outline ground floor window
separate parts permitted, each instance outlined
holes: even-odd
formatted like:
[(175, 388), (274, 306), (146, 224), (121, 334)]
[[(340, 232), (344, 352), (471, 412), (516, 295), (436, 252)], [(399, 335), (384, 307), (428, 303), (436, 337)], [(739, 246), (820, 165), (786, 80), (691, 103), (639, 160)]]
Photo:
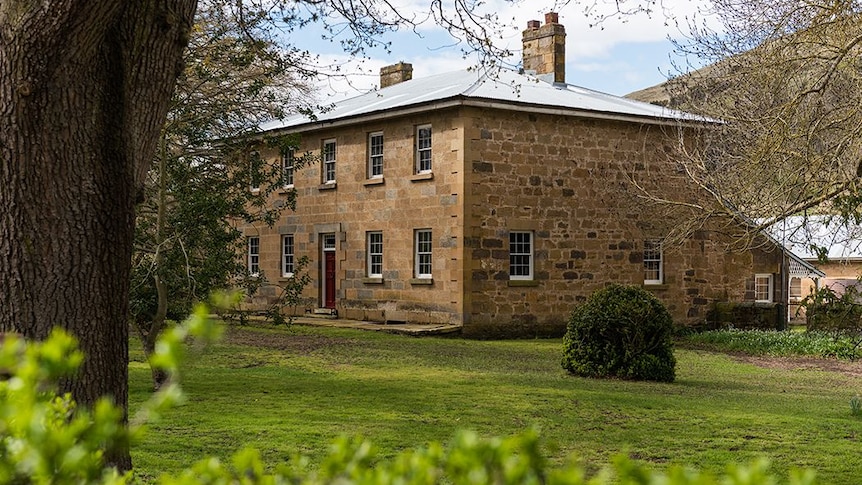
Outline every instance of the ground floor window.
[(428, 229), (415, 230), (415, 277), (422, 279), (430, 279), (432, 276), (432, 231)]
[(533, 279), (533, 235), (532, 231), (511, 231), (509, 235), (509, 253), (510, 257), (509, 274), (511, 280), (529, 280)]
[(802, 283), (801, 278), (797, 277), (790, 278), (789, 293), (789, 297), (792, 299), (797, 300), (802, 298)]
[(367, 272), (369, 277), (382, 277), (383, 257), (383, 237), (382, 232), (376, 231), (378, 232), (367, 232)]
[(661, 284), (663, 281), (663, 266), (661, 244), (660, 240), (644, 240), (644, 247), (643, 259), (644, 269), (644, 284)]
[(755, 277), (755, 302), (770, 303), (773, 301), (772, 294), (773, 296), (773, 274), (757, 274)]
[(248, 257), (247, 261), (249, 273), (253, 276), (257, 276), (260, 271), (259, 267), (260, 249), (260, 238), (256, 236), (248, 237), (247, 243), (248, 247)]
[(294, 235), (291, 234), (282, 236), (282, 276), (287, 277), (293, 276), (294, 272)]

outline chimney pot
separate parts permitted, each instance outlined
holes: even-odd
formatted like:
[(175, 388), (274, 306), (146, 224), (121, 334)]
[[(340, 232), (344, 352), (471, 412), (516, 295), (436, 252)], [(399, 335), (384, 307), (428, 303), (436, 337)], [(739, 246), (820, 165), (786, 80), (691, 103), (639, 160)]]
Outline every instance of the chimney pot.
[(565, 83), (565, 41), (566, 35), (564, 26), (558, 23), (558, 14), (554, 12), (545, 13), (545, 25), (540, 26), (538, 21), (528, 21), (528, 28), (522, 32), (523, 50), (522, 66), (525, 71), (534, 73), (538, 75), (552, 75), (555, 83)]
[(396, 64), (384, 67), (380, 69), (380, 87), (385, 88), (402, 82), (411, 80), (413, 71), (412, 64), (401, 61)]

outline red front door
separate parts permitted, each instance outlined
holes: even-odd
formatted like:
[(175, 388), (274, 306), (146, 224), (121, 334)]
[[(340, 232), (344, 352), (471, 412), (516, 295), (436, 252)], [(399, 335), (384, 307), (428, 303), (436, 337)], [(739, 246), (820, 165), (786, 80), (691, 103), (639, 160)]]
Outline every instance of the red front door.
[(324, 288), (324, 308), (334, 309), (336, 305), (335, 294), (336, 263), (335, 252), (333, 251), (324, 251), (324, 273), (325, 277)]

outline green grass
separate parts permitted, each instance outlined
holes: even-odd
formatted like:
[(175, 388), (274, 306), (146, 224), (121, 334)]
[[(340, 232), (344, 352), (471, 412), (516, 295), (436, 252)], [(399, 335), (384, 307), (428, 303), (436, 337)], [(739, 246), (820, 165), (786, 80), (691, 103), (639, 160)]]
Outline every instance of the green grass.
[[(246, 327), (210, 348), (192, 352), (182, 382), (189, 401), (171, 412), (132, 450), (136, 466), (144, 478), (185, 467), (207, 454), (224, 458), (245, 445), (259, 448), (269, 463), (287, 460), (298, 452), (320, 461), (332, 439), (342, 434), (370, 437), (385, 457), (433, 441), (448, 441), (458, 429), (472, 429), (483, 435), (509, 435), (536, 425), (541, 431), (549, 458), (557, 465), (573, 455), (593, 471), (603, 466), (616, 454), (623, 451), (660, 469), (677, 462), (720, 473), (728, 462), (745, 462), (767, 456), (779, 471), (795, 466), (816, 468), (826, 483), (855, 483), (862, 419), (850, 415), (849, 399), (862, 390), (862, 378), (846, 374), (808, 369), (761, 368), (727, 355), (700, 350), (677, 349), (677, 382), (668, 384), (582, 379), (565, 374), (560, 365), (562, 346), (560, 340), (480, 341), (440, 338), (415, 338), (371, 332), (301, 327), (289, 331)], [(135, 351), (130, 372), (132, 408), (148, 396), (149, 370)]]
[(848, 337), (835, 338), (825, 333), (797, 331), (735, 330), (717, 330), (687, 335), (680, 338), (684, 344), (701, 348), (729, 352), (741, 352), (753, 355), (836, 357), (844, 359), (857, 359), (862, 357), (862, 351), (854, 340)]

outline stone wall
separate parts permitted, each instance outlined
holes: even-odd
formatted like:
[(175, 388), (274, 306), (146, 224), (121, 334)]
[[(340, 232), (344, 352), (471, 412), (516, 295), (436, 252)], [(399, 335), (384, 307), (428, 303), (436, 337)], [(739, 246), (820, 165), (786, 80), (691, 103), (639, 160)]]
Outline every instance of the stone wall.
[[(663, 208), (646, 203), (638, 186), (654, 194), (696, 199), (695, 191), (668, 155), (675, 128), (650, 127), (615, 121), (585, 120), (559, 116), (493, 111), (475, 108), (466, 113), (466, 224), (466, 301), (465, 334), (487, 336), (560, 334), (573, 306), (607, 283), (644, 284), (643, 240), (665, 237), (675, 223)], [(758, 272), (780, 273), (781, 256), (778, 251), (727, 252), (718, 235), (702, 229), (685, 242), (664, 251), (664, 284), (646, 286), (665, 302), (677, 323), (690, 324), (704, 320), (712, 302), (745, 298), (746, 279)], [(535, 245), (534, 281), (510, 281), (509, 275), (508, 235), (510, 230), (533, 230)]]
[[(243, 226), (245, 234), (261, 236), (261, 267), (267, 278), (278, 284), (281, 234), (295, 234), (297, 257), (308, 256), (312, 281), (305, 293), (307, 312), (323, 306), (321, 287), (321, 234), (336, 235), (336, 308), (340, 317), (395, 322), (463, 323), (465, 335), (485, 337), (560, 335), (573, 307), (608, 282), (642, 284), (644, 240), (664, 238), (678, 223), (664, 205), (649, 204), (641, 197), (645, 192), (698, 202), (699, 196), (671, 157), (676, 127), (645, 126), (632, 123), (473, 107), (459, 107), (357, 125), (304, 132), (301, 149), (319, 153), (324, 139), (337, 139), (336, 184), (322, 184), (320, 163), (296, 172), (297, 212), (285, 214), (274, 228)], [(755, 273), (772, 273), (779, 293), (782, 257), (778, 251), (727, 252), (722, 237), (708, 228), (663, 251), (664, 277), (661, 284), (644, 285), (665, 302), (678, 324), (702, 323), (715, 301), (745, 301), (747, 284)], [(509, 280), (509, 231), (532, 231), (534, 239), (534, 279)], [(414, 279), (413, 230), (427, 228), (433, 231), (433, 281)], [(414, 174), (414, 127), (430, 122), (433, 132), (433, 174)], [(369, 279), (366, 269), (366, 231), (382, 231), (384, 240), (383, 279)], [(368, 179), (366, 168), (368, 133), (384, 131), (384, 178)], [(277, 164), (278, 153), (261, 149), (262, 157)], [(275, 193), (269, 203), (278, 204), (285, 195)]]
[[(308, 303), (298, 311), (312, 311), (323, 306), (321, 291), (321, 234), (336, 234), (336, 308), (339, 315), (348, 318), (396, 322), (432, 322), (461, 323), (463, 310), (462, 265), (463, 163), (463, 129), (453, 111), (440, 111), (432, 114), (404, 117), (337, 129), (325, 129), (303, 133), (301, 150), (319, 154), (324, 140), (333, 138), (337, 141), (336, 184), (323, 184), (320, 161), (295, 173), (296, 212), (285, 212), (274, 228), (243, 226), (245, 235), (261, 235), (261, 269), (269, 281), (276, 284), (280, 281), (281, 234), (295, 234), (296, 258), (307, 256), (311, 262), (308, 269), (313, 280), (304, 293)], [(414, 229), (431, 229), (433, 238), (432, 280), (414, 279)], [(414, 174), (414, 126), (431, 123), (432, 127), (432, 174)], [(382, 231), (384, 241), (383, 279), (366, 278), (366, 231)], [(384, 166), (382, 178), (369, 179), (366, 168), (368, 133), (384, 132)], [(271, 163), (281, 163), (277, 150), (260, 148), (261, 155)], [(273, 195), (269, 203), (276, 204), (287, 196), (283, 193)]]

